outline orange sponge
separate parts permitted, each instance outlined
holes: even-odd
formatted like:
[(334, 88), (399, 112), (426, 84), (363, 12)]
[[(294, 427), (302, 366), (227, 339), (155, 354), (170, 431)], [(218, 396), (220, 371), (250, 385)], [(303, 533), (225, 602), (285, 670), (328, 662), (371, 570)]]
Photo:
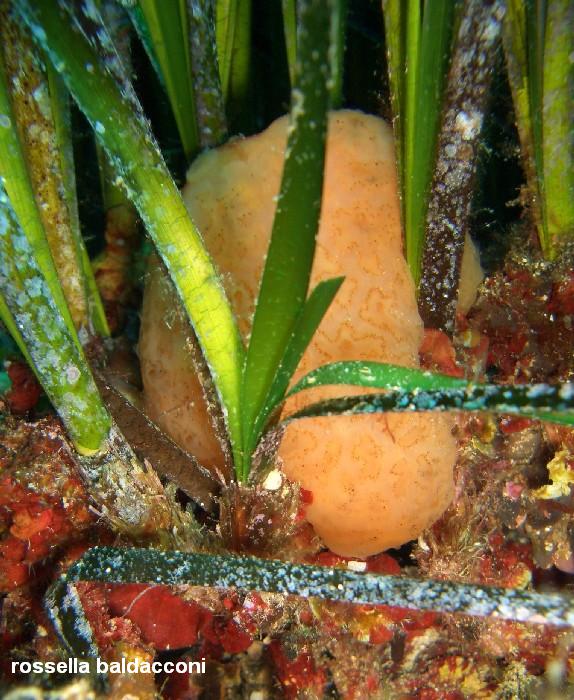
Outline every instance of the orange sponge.
[[(382, 119), (353, 111), (341, 111), (330, 114), (321, 220), (311, 285), (330, 277), (344, 275), (346, 279), (299, 366), (295, 379), (328, 361), (365, 359), (417, 367), (423, 327), (417, 309), (414, 286), (403, 255), (392, 131)], [(341, 555), (364, 557), (411, 540), (440, 516), (452, 499), (456, 443), (451, 434), (452, 420), (446, 415), (392, 414), (308, 419), (289, 424), (278, 454), (283, 472), (314, 494), (306, 515), (329, 548)], [(284, 116), (259, 135), (235, 141), (199, 157), (189, 171), (183, 197), (221, 274), (244, 337), (248, 336), (280, 185), (288, 121)], [(152, 271), (146, 285), (140, 348), (147, 411), (162, 427), (211, 469), (223, 469), (224, 456), (209, 422), (202, 394), (186, 347), (185, 327), (171, 292), (157, 271)], [(351, 387), (323, 387), (305, 391), (287, 401), (286, 412), (323, 398), (365, 392)]]

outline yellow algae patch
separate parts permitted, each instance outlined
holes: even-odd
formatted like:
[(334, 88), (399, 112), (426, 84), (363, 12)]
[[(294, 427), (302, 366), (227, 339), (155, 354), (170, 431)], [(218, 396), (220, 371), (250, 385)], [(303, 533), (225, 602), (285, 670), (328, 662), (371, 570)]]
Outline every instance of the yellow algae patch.
[[(304, 357), (294, 379), (323, 364), (339, 360), (374, 360), (416, 367), (423, 330), (416, 303), (414, 286), (403, 255), (392, 131), (382, 119), (350, 110), (330, 114), (322, 211), (311, 284), (340, 274), (347, 277)], [(285, 474), (314, 494), (306, 515), (326, 544), (336, 553), (349, 556), (367, 556), (412, 539), (441, 515), (453, 496), (452, 472), (457, 452), (449, 416), (425, 414), (380, 415), (306, 419), (289, 425), (278, 453)], [(288, 120), (284, 116), (259, 135), (235, 141), (199, 157), (190, 170), (182, 196), (218, 268), (244, 337), (248, 336), (280, 185)], [(211, 429), (198, 383), (185, 347), (185, 328), (174, 309), (175, 302), (156, 270), (151, 272), (146, 287), (140, 348), (147, 412), (173, 437), (212, 469), (221, 467), (224, 457)], [(321, 387), (303, 392), (287, 401), (286, 412), (324, 398), (366, 391), (348, 387)]]
[(555, 499), (570, 496), (574, 485), (574, 473), (570, 466), (572, 455), (566, 450), (561, 450), (556, 453), (553, 458), (547, 465), (548, 473), (552, 483), (543, 486), (531, 492), (532, 497), (542, 499)]

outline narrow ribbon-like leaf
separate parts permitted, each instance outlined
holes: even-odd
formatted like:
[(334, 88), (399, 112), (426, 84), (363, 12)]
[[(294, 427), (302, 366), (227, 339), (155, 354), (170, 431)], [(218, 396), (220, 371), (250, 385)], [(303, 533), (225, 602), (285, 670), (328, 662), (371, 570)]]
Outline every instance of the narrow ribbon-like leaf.
[(219, 74), (215, 32), (215, 0), (187, 0), (187, 11), (192, 81), (195, 98), (199, 142), (201, 148), (212, 148), (222, 143), (226, 137), (227, 131), (224, 102)]
[(487, 107), (491, 80), (494, 70), (497, 42), (501, 29), (501, 19), (504, 8), (501, 0), (485, 3), (480, 0), (465, 0), (455, 38), (443, 99), (443, 108), (433, 167), (429, 172), (431, 179), (430, 189), (425, 202), (426, 222), (419, 289), (419, 310), (425, 326), (440, 329), (452, 335), (455, 319), (461, 266), (471, 207), (477, 158), (484, 115)]
[(98, 656), (98, 649), (94, 639), (93, 631), (84, 613), (81, 601), (76, 588), (73, 584), (68, 584), (60, 578), (51, 586), (46, 595), (45, 602), (45, 609), (52, 622), (61, 641), (70, 655), (80, 659), (85, 659)]
[[(420, 60), (421, 4), (418, 0), (407, 0), (401, 4), (405, 15), (405, 63), (403, 67), (404, 74), (403, 133), (405, 141), (403, 150), (405, 175), (404, 183), (405, 189), (403, 194), (404, 202), (405, 255), (412, 271), (418, 264), (420, 242), (424, 234), (421, 230), (423, 215), (421, 209), (423, 193), (418, 185), (422, 181), (424, 187), (424, 178), (428, 170), (429, 154), (415, 151), (415, 140), (418, 133), (418, 92), (419, 74), (422, 69)], [(414, 171), (415, 157), (420, 165), (426, 165), (419, 171)], [(415, 276), (415, 283), (419, 280)]]
[[(530, 206), (538, 231), (540, 243), (545, 255), (549, 255), (548, 238), (546, 232), (541, 209), (541, 195), (537, 170), (537, 163), (540, 159), (540, 151), (535, 158), (534, 135), (530, 110), (530, 93), (528, 69), (529, 43), (526, 17), (527, 5), (523, 0), (508, 0), (503, 28), (503, 40), (509, 80), (512, 93), (516, 117), (529, 193)], [(530, 2), (527, 7), (532, 8)]]
[[(76, 328), (93, 328), (104, 335), (108, 334), (102, 307), (97, 294), (90, 265), (86, 265), (87, 255), (81, 235), (78, 218), (67, 92), (54, 71), (45, 71), (42, 57), (22, 24), (5, 7), (0, 19), (5, 70), (9, 79), (7, 85), (13, 119), (42, 226), (66, 301)], [(2, 166), (9, 190), (13, 188), (12, 178), (16, 177), (13, 160), (2, 161)]]
[[(95, 142), (103, 207), (105, 214), (104, 249), (93, 262), (93, 268), (97, 277), (99, 290), (104, 300), (112, 308), (122, 309), (133, 294), (134, 280), (133, 262), (142, 237), (141, 229), (136, 211), (125, 189), (116, 183), (116, 174), (101, 143)], [(127, 15), (117, 3), (108, 1), (100, 4), (102, 17), (123, 66), (129, 76), (133, 74), (131, 43)], [(117, 333), (123, 325), (123, 313), (111, 313), (112, 333)], [(135, 6), (132, 11), (141, 11)]]
[(86, 580), (113, 583), (141, 583), (174, 585), (211, 586), (218, 588), (233, 588), (320, 598), (358, 604), (380, 604), (411, 609), (494, 617), (500, 619), (564, 626), (574, 625), (574, 598), (569, 595), (535, 593), (524, 590), (456, 583), (448, 581), (354, 572), (349, 570), (238, 556), (171, 552), (147, 549), (98, 547), (90, 550), (67, 571), (64, 580), (71, 582)]
[(199, 233), (189, 217), (177, 188), (168, 171), (126, 75), (97, 12), (90, 4), (89, 27), (97, 26), (97, 33), (87, 36), (75, 11), (75, 3), (52, 0), (16, 0), (16, 6), (55, 66), (59, 70), (71, 93), (91, 123), (98, 138), (108, 154), (119, 179), (128, 192), (168, 269), (184, 307), (190, 319), (214, 380), (224, 411), (236, 462), (241, 458), (241, 431), (239, 417), (240, 376), (244, 351), (232, 312), (213, 264), (204, 247)]
[(417, 0), (383, 0), (390, 83), (401, 197), (406, 255), (415, 283), (419, 282), (425, 229), (425, 222), (436, 150), (443, 91), (450, 57), (450, 47), (458, 2), (451, 0), (434, 0), (422, 3)]
[(344, 101), (343, 89), (344, 87), (344, 61), (345, 55), (346, 23), (348, 8), (348, 0), (341, 0), (334, 5), (333, 14), (331, 60), (332, 64), (331, 93), (331, 98), (330, 109), (336, 109), (340, 108)]
[(382, 389), (414, 391), (418, 389), (428, 391), (435, 390), (439, 391), (452, 388), (464, 389), (469, 385), (466, 380), (423, 370), (408, 368), (402, 366), (369, 361), (342, 361), (324, 365), (308, 373), (288, 392), (288, 397), (305, 389), (320, 386), (341, 384)]
[(251, 26), (252, 0), (216, 0), (216, 37), (221, 85), (227, 113), (231, 128), (242, 128), (247, 119), (246, 113), (249, 109), (249, 94), (251, 67)]
[(574, 48), (574, 8), (569, 0), (530, 0), (523, 2), (508, 0), (504, 36), (504, 45), (529, 191), (531, 208), (544, 255), (552, 259), (557, 253), (557, 243), (565, 236), (571, 236), (574, 229), (574, 121), (572, 117), (572, 103), (574, 99), (574, 64), (571, 59)]
[(340, 277), (321, 282), (315, 288), (306, 302), (296, 322), (291, 336), (263, 407), (252, 430), (251, 440), (247, 449), (254, 449), (267, 420), (276, 407), (283, 401), (289, 383), (303, 355), (344, 279)]
[(544, 420), (564, 425), (574, 425), (574, 384), (549, 385), (541, 384), (526, 386), (482, 384), (469, 385), (465, 388), (451, 388), (422, 390), (414, 387), (409, 389), (391, 390), (384, 393), (353, 396), (323, 401), (308, 406), (285, 418), (284, 423), (288, 423), (296, 419), (325, 416), (368, 414), (389, 412), (438, 411), (488, 411), (518, 415), (534, 419)]
[[(515, 110), (517, 114), (517, 125), (520, 131), (526, 127), (527, 132), (524, 136), (530, 137), (530, 116), (527, 66), (528, 62), (528, 55), (526, 29), (526, 6), (523, 0), (508, 0), (505, 18), (503, 25), (503, 38), (511, 88), (513, 93)], [(529, 141), (528, 153), (531, 153), (531, 145)], [(520, 133), (521, 142), (524, 135)]]
[[(339, 0), (306, 0), (300, 4), (299, 52), (296, 81), (292, 94), (291, 116), (283, 175), (271, 239), (258, 297), (244, 375), (243, 390), (244, 432), (248, 434), (262, 408), (288, 343), (296, 320), (306, 299), (313, 260), (320, 212), (327, 116), (330, 99), (329, 87), (333, 74), (329, 51), (333, 43), (334, 20)], [(249, 467), (246, 462), (242, 471), (242, 478), (246, 477)]]
[(416, 90), (412, 107), (405, 116), (407, 133), (406, 151), (408, 155), (405, 161), (406, 174), (405, 187), (405, 225), (407, 258), (412, 270), (417, 269), (415, 281), (419, 280), (425, 228), (425, 219), (435, 158), (444, 87), (448, 70), (456, 4), (453, 0), (435, 0), (425, 3), (420, 32), (420, 46), (418, 55), (413, 51), (412, 60), (409, 64), (410, 40), (407, 49), (407, 70), (410, 74), (412, 68), (416, 75)]
[(543, 69), (543, 155), (544, 166), (545, 204), (548, 234), (553, 254), (561, 236), (572, 240), (574, 236), (574, 3), (570, 0), (553, 0), (548, 3), (545, 32), (545, 45)]
[(28, 352), (26, 345), (6, 302), (1, 292), (0, 293), (0, 319), (21, 353), (32, 368), (33, 364), (32, 359)]
[(142, 15), (147, 27), (147, 33), (140, 28), (140, 33), (150, 38), (153, 49), (153, 56), (159, 66), (178, 128), (187, 161), (198, 151), (199, 142), (195, 112), (195, 103), (191, 75), (191, 68), (189, 54), (188, 27), (185, 3), (181, 0), (139, 0), (140, 20), (136, 21), (136, 28), (140, 24)]
[(547, 7), (547, 0), (526, 0), (525, 5), (526, 64), (528, 88), (530, 125), (532, 133), (533, 156), (537, 175), (538, 203), (541, 214), (541, 227), (539, 232), (543, 249), (548, 256), (552, 255), (547, 222), (544, 169), (543, 130), (544, 53), (545, 31), (545, 23)]
[(296, 0), (282, 0), (282, 7), (283, 23), (285, 39), (288, 66), (291, 83), (294, 86), (295, 76), (295, 69), (297, 54), (297, 4)]
[(96, 660), (100, 655), (92, 627), (85, 613), (77, 586), (59, 578), (47, 591), (44, 602), (44, 608), (54, 627), (57, 635), (70, 657), (89, 663), (92, 681), (98, 694), (105, 694), (107, 687), (107, 674), (99, 671)]
[(131, 21), (146, 53), (158, 80), (163, 88), (166, 89), (166, 86), (162, 70), (157, 57), (152, 39), (147, 22), (141, 8), (138, 4), (132, 4), (130, 0), (122, 2), (129, 15)]
[[(62, 80), (50, 63), (46, 67), (46, 73), (48, 84), (57, 145), (60, 161), (59, 173), (61, 173), (64, 195), (67, 207), (71, 240), (81, 267), (81, 274), (87, 305), (87, 315), (91, 328), (100, 336), (109, 336), (110, 332), (101, 297), (99, 293), (90, 259), (82, 236), (79, 218), (73, 150), (69, 95)], [(52, 167), (57, 168), (53, 162)]]
[(0, 185), (0, 292), (32, 361), (37, 376), (59, 414), (77, 449), (81, 454), (94, 454), (103, 447), (111, 426), (111, 420), (98, 393), (89, 369), (78, 343), (74, 338), (59, 310), (28, 239), (22, 230), (3, 187)]
[(404, 14), (402, 10), (402, 0), (383, 0), (383, 8), (385, 27), (385, 35), (391, 102), (396, 149), (396, 154), (400, 187), (402, 195), (401, 199), (403, 224), (404, 226), (404, 206), (405, 178), (404, 129), (405, 73), (406, 33), (404, 25)]
[(70, 333), (75, 337), (74, 323), (66, 302), (52, 258), (36, 203), (26, 164), (25, 157), (18, 136), (15, 119), (11, 106), (7, 85), (7, 78), (1, 56), (0, 57), (0, 113), (3, 119), (0, 129), (0, 174), (11, 204), (18, 220), (25, 223), (25, 231), (37, 262), (45, 279), (55, 303)]

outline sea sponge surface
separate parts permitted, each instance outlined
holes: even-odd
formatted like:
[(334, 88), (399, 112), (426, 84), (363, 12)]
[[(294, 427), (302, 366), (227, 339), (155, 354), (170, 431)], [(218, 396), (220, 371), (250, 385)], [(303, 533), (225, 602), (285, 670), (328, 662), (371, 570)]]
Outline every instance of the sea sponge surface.
[[(416, 306), (414, 287), (403, 255), (392, 134), (390, 127), (379, 118), (352, 111), (341, 111), (330, 114), (321, 220), (311, 284), (342, 274), (346, 279), (297, 369), (295, 380), (317, 366), (339, 360), (374, 360), (416, 367), (423, 328)], [(440, 516), (452, 498), (452, 472), (457, 453), (449, 416), (425, 414), (388, 414), (305, 419), (289, 425), (278, 452), (284, 473), (314, 494), (306, 515), (322, 539), (334, 552), (349, 556), (366, 556), (411, 540)], [(245, 339), (248, 335), (280, 185), (288, 121), (283, 117), (258, 136), (236, 140), (197, 159), (191, 169), (182, 195), (219, 269)], [(157, 269), (149, 277), (145, 292), (140, 353), (148, 413), (175, 439), (212, 468), (221, 468), (224, 456), (211, 430), (200, 388), (185, 347), (184, 321), (171, 311), (174, 299), (163, 287)], [(324, 398), (366, 392), (355, 388), (338, 386), (311, 389), (288, 399), (285, 413)]]

